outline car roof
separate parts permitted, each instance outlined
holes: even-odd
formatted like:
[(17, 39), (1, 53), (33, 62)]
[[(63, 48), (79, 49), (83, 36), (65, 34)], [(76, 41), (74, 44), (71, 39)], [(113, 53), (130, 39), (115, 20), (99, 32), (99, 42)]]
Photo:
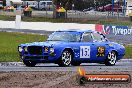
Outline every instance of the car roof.
[(64, 30), (60, 30), (55, 32), (80, 32), (82, 33), (87, 32), (91, 32), (89, 33), (95, 32), (95, 31), (87, 29), (68, 29)]

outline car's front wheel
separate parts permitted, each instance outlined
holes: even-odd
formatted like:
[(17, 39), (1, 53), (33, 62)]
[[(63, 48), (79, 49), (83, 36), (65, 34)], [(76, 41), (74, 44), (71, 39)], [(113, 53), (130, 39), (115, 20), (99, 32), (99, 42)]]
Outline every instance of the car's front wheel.
[(64, 50), (60, 58), (60, 60), (58, 64), (60, 66), (64, 66), (62, 67), (69, 66), (71, 64), (72, 56), (72, 55), (71, 51), (67, 50)]
[(107, 55), (107, 58), (105, 64), (107, 66), (111, 66), (115, 65), (117, 58), (116, 52), (112, 51)]
[(29, 67), (35, 67), (36, 63), (32, 61), (23, 61), (24, 64)]

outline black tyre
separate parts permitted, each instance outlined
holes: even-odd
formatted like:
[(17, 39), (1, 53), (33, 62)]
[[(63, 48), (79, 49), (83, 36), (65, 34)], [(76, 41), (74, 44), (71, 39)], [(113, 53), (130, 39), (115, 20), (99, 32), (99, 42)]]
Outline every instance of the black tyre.
[(24, 64), (29, 67), (35, 67), (36, 63), (32, 61), (23, 61)]
[(111, 66), (115, 65), (117, 58), (116, 52), (113, 51), (111, 52), (107, 55), (107, 60), (106, 58), (105, 65), (107, 66)]
[(68, 50), (64, 50), (60, 58), (60, 60), (58, 64), (60, 66), (64, 66), (62, 67), (69, 66), (71, 63), (72, 57), (73, 57), (72, 53)]

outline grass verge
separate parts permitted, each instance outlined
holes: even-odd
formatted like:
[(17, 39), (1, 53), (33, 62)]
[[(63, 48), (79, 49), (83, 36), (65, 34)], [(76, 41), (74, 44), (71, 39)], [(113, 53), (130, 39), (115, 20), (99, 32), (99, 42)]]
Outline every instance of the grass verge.
[[(9, 62), (16, 61), (20, 61), (18, 52), (17, 51), (17, 46), (22, 43), (32, 42), (41, 41), (45, 41), (47, 38), (47, 36), (45, 35), (29, 34), (15, 33), (0, 32), (0, 42), (1, 40), (0, 47), (0, 62), (4, 62), (11, 61)], [(124, 58), (132, 58), (132, 56), (131, 49), (132, 51), (132, 46), (125, 46), (126, 48), (126, 54)]]
[(127, 45), (125, 46), (126, 50), (125, 58), (132, 58), (132, 45)]
[[(22, 17), (22, 21), (31, 22), (46, 22), (61, 23), (80, 23), (84, 24), (82, 23), (89, 24), (98, 24), (113, 25), (120, 25), (124, 26), (122, 25), (127, 26), (132, 26), (132, 22), (127, 22), (129, 21), (125, 22), (127, 21), (116, 21), (116, 19), (101, 20), (96, 20), (82, 19), (83, 18), (79, 19), (77, 18), (71, 19), (72, 18), (64, 19), (65, 18), (57, 19), (52, 18), (40, 17)], [(15, 20), (15, 16), (12, 16), (0, 15), (0, 20), (10, 21), (14, 21)]]
[(47, 38), (48, 37), (43, 35), (29, 34), (15, 33), (0, 32), (0, 42), (1, 40), (0, 45), (0, 62), (3, 62), (12, 61), (10, 62), (15, 61), (20, 61), (18, 52), (17, 51), (17, 46), (22, 43), (32, 42), (39, 41), (45, 41)]

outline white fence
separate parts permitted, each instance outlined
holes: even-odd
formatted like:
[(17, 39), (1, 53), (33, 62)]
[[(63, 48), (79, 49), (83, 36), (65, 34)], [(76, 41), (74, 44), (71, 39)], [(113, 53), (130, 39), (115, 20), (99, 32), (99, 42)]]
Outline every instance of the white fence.
[[(88, 29), (91, 30), (95, 30), (95, 24), (85, 24), (71, 23), (58, 23), (44, 22), (21, 22), (20, 25), (20, 27), (16, 27), (22, 29), (40, 30), (51, 31), (61, 30), (59, 29), (63, 30), (64, 29), (83, 29), (81, 30), (85, 29), (84, 30)], [(0, 21), (0, 28), (12, 28), (12, 29), (16, 28), (15, 26), (16, 26), (15, 21)]]

